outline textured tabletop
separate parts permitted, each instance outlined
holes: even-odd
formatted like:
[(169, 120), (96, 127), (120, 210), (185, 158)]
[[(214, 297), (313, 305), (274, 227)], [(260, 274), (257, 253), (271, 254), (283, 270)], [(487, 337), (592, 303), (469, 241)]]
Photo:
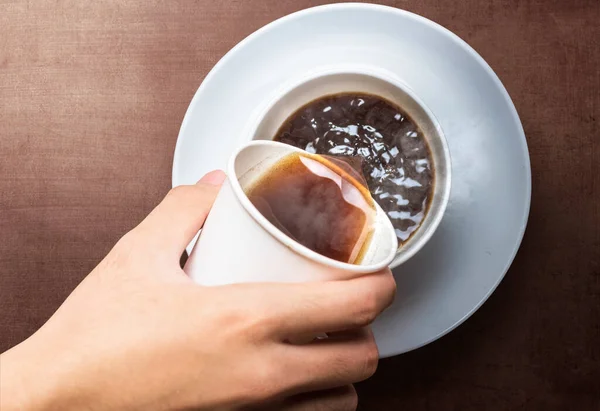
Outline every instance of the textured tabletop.
[[(0, 351), (7, 349), (33, 333), (121, 236), (145, 216), (169, 189), (173, 150), (184, 111), (202, 79), (223, 54), (249, 33), (278, 17), (322, 2), (305, 0), (189, 1), (0, 1)], [(600, 406), (600, 28), (600, 0), (505, 0), (485, 1), (398, 0), (384, 3), (416, 12), (449, 28), (469, 43), (488, 61), (508, 90), (521, 117), (529, 145), (533, 176), (533, 198), (528, 230), (514, 264), (495, 293), (471, 319), (439, 341), (414, 352), (382, 361), (376, 377), (358, 386), (362, 410), (458, 410), (599, 410)]]

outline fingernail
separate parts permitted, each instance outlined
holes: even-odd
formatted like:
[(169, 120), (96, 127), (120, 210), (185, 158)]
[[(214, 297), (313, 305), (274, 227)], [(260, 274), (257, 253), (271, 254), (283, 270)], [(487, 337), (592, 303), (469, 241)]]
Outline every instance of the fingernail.
[(215, 170), (210, 172), (200, 179), (199, 182), (200, 183), (208, 184), (216, 186), (221, 186), (224, 181), (226, 177), (226, 175), (223, 171), (219, 170)]

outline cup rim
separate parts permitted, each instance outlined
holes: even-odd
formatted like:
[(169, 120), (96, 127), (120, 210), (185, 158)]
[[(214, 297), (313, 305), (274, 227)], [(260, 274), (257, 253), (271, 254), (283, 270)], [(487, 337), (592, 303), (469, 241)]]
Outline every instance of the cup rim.
[[(419, 252), (431, 238), (441, 223), (449, 202), (451, 187), (451, 158), (447, 140), (439, 122), (431, 110), (415, 92), (405, 83), (386, 70), (366, 65), (341, 65), (339, 66), (332, 66), (310, 72), (294, 81), (288, 82), (275, 92), (274, 97), (268, 100), (266, 104), (260, 107), (246, 128), (244, 138), (251, 141), (274, 141), (272, 140), (254, 140), (258, 130), (265, 118), (282, 99), (294, 90), (310, 82), (322, 77), (337, 75), (362, 75), (387, 83), (403, 92), (422, 109), (437, 134), (435, 137), (441, 149), (441, 158), (445, 166), (445, 173), (442, 177), (436, 172), (433, 196), (437, 188), (442, 190), (442, 195), (439, 200), (435, 214), (428, 210), (420, 226), (416, 231), (419, 235), (415, 242), (410, 243), (411, 239), (408, 240), (408, 245), (401, 246), (396, 250), (395, 255), (389, 265), (392, 269), (398, 267)], [(428, 226), (423, 229), (422, 224), (429, 219)], [(426, 140), (431, 136), (425, 135)]]
[[(303, 154), (304, 150), (281, 143), (269, 140), (253, 140), (238, 149), (230, 159), (228, 164), (227, 175), (233, 191), (237, 199), (241, 204), (247, 213), (265, 230), (278, 241), (295, 253), (323, 265), (342, 270), (359, 274), (376, 272), (388, 267), (396, 255), (397, 249), (397, 239), (390, 221), (389, 231), (391, 241), (396, 244), (396, 248), (392, 247), (388, 256), (378, 263), (365, 265), (353, 264), (339, 261), (322, 255), (297, 242), (286, 235), (277, 228), (261, 214), (251, 202), (242, 188), (237, 176), (235, 168), (236, 161), (238, 157), (242, 152), (250, 147), (257, 146), (278, 146), (283, 145), (292, 152)], [(377, 209), (377, 213), (383, 212), (377, 203), (374, 202)]]

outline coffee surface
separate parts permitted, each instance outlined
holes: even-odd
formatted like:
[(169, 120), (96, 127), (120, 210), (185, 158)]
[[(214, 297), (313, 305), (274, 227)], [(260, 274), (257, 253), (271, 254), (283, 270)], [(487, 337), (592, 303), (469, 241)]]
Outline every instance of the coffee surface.
[(311, 102), (299, 109), (286, 120), (275, 135), (274, 140), (301, 148), (308, 152), (335, 156), (358, 157), (362, 159), (361, 167), (369, 189), (373, 197), (387, 214), (393, 225), (400, 244), (406, 241), (420, 225), (428, 209), (433, 187), (434, 173), (430, 150), (422, 132), (412, 120), (395, 105), (380, 97), (366, 94), (345, 93), (323, 97)]
[(359, 262), (362, 251), (369, 239), (375, 212), (368, 190), (363, 186), (353, 183), (350, 177), (342, 172), (335, 172), (322, 161), (309, 156), (293, 154), (286, 157), (260, 177), (246, 192), (249, 199), (262, 215), (286, 235), (301, 244), (322, 255), (339, 261), (353, 263)]

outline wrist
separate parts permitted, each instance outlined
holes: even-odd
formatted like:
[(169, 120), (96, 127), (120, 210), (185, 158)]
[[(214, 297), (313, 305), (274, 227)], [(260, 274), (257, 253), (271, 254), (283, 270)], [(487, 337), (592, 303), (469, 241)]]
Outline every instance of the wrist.
[(27, 411), (61, 409), (66, 411), (70, 409), (70, 399), (73, 393), (69, 391), (68, 383), (58, 368), (58, 359), (45, 344), (38, 344), (38, 335), (33, 336), (23, 342), (0, 355), (0, 410), (5, 411)]

